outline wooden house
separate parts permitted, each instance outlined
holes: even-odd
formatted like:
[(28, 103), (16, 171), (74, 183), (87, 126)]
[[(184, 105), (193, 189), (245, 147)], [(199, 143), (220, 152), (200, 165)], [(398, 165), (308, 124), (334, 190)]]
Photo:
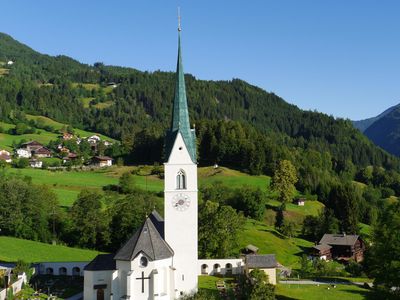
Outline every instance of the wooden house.
[(345, 234), (325, 234), (319, 242), (319, 245), (313, 247), (313, 252), (321, 258), (325, 256), (326, 258), (330, 257), (333, 259), (346, 262), (352, 259), (357, 262), (363, 261), (364, 256), (365, 244), (361, 238), (357, 235), (349, 235)]
[(107, 156), (96, 156), (92, 158), (92, 165), (99, 167), (105, 167), (112, 166), (112, 158)]

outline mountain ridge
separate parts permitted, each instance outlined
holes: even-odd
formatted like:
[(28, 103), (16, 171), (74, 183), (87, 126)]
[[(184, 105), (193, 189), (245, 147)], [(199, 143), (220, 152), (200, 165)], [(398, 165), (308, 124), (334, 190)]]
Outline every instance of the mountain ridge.
[[(174, 72), (143, 72), (132, 68), (109, 66), (99, 63), (92, 65), (86, 65), (66, 56), (50, 56), (39, 53), (4, 34), (0, 34), (0, 59), (14, 58), (15, 62), (10, 68), (9, 74), (0, 78), (0, 119), (12, 122), (16, 111), (45, 116), (78, 128), (101, 133), (114, 138), (123, 139), (143, 133), (158, 141), (150, 142), (159, 147), (159, 138), (163, 136), (170, 123), (175, 76)], [(197, 80), (193, 75), (185, 74), (191, 123), (198, 123), (202, 120), (232, 120), (253, 127), (278, 143), (303, 149), (313, 149), (322, 153), (329, 152), (335, 161), (351, 161), (354, 165), (363, 166), (373, 164), (389, 166), (400, 165), (399, 161), (373, 145), (347, 120), (337, 119), (322, 113), (302, 110), (278, 96), (239, 79), (224, 81)], [(112, 82), (117, 86), (106, 91), (106, 87)], [(99, 109), (98, 104), (107, 103)], [(157, 155), (157, 161), (162, 159)]]

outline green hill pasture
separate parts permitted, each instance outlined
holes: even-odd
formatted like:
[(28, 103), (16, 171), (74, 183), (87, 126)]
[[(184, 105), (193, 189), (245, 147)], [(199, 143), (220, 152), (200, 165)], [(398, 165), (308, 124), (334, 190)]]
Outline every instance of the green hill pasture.
[(74, 248), (64, 246), (47, 244), (33, 241), (4, 236), (0, 236), (0, 261), (10, 262), (14, 262), (21, 260), (28, 262), (53, 262), (76, 261), (90, 261), (101, 252), (96, 251)]

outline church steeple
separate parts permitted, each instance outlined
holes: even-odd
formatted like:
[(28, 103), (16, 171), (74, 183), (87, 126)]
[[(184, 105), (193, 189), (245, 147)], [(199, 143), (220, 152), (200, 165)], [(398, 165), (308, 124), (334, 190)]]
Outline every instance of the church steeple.
[(178, 53), (176, 73), (175, 93), (174, 97), (172, 117), (170, 131), (167, 133), (166, 150), (167, 161), (173, 146), (173, 144), (178, 133), (182, 135), (184, 142), (193, 162), (196, 162), (196, 153), (195, 134), (194, 130), (190, 128), (188, 106), (187, 102), (185, 81), (183, 67), (181, 49), (181, 27), (179, 21), (178, 34)]

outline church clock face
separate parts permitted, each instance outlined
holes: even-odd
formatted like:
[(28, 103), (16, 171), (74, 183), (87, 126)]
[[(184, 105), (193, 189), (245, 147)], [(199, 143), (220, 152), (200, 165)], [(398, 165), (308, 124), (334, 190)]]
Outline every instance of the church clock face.
[(181, 211), (185, 211), (190, 205), (190, 199), (186, 194), (180, 193), (174, 196), (172, 200), (172, 205), (176, 210)]

